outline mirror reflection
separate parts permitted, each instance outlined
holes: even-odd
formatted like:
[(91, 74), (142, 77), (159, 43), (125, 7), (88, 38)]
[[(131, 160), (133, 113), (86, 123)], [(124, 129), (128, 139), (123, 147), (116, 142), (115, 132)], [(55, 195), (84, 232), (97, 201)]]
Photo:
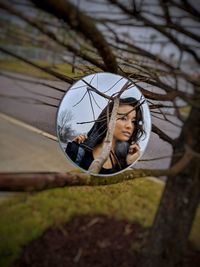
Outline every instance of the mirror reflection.
[(133, 165), (142, 155), (147, 145), (149, 139), (151, 128), (151, 122), (149, 109), (144, 97), (131, 80), (129, 80), (121, 76), (109, 73), (97, 73), (86, 76), (72, 85), (61, 101), (57, 116), (57, 132), (60, 144), (68, 159), (83, 170), (90, 172), (92, 174), (107, 175), (111, 175), (124, 170)]

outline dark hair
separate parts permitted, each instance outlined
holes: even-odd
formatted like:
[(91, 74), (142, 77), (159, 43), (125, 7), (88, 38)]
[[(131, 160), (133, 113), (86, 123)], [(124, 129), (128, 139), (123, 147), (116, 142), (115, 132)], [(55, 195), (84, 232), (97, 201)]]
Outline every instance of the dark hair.
[[(142, 136), (144, 134), (144, 130), (143, 125), (144, 125), (142, 108), (141, 105), (142, 105), (144, 101), (142, 102), (132, 97), (129, 97), (125, 98), (120, 98), (119, 105), (129, 105), (133, 107), (133, 108), (136, 112), (136, 118), (134, 130), (132, 135), (128, 141), (127, 142), (121, 141), (117, 141), (115, 149), (115, 155), (117, 158), (117, 166), (115, 166), (117, 170), (119, 170), (126, 167), (126, 156), (128, 153), (130, 144), (133, 142), (137, 142)], [(101, 143), (105, 137), (107, 132), (107, 114), (109, 110), (109, 115), (110, 117), (112, 111), (114, 102), (112, 101), (103, 109), (98, 118), (95, 122), (93, 126), (88, 133), (88, 138), (82, 145), (85, 149), (92, 150), (96, 145)]]

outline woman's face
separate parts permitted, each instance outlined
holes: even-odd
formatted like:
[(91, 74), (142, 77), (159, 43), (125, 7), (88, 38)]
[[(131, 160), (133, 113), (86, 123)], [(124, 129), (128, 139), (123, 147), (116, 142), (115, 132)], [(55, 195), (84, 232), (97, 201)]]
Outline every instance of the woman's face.
[(114, 134), (113, 136), (115, 140), (124, 141), (128, 141), (132, 135), (134, 130), (134, 125), (136, 118), (136, 112), (137, 111), (133, 110), (133, 107), (129, 105), (120, 105), (118, 109), (118, 113), (115, 127)]

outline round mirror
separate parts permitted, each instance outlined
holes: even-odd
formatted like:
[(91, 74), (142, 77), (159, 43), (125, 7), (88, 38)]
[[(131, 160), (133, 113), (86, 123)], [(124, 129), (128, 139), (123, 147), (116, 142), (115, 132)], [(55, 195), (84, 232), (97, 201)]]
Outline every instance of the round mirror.
[(57, 133), (60, 145), (68, 160), (83, 170), (92, 174), (105, 175), (110, 175), (115, 174), (133, 166), (136, 161), (141, 157), (147, 145), (151, 130), (151, 121), (149, 107), (144, 97), (132, 81), (119, 75), (108, 73), (95, 73), (82, 78), (71, 86), (64, 96), (60, 104), (57, 115)]

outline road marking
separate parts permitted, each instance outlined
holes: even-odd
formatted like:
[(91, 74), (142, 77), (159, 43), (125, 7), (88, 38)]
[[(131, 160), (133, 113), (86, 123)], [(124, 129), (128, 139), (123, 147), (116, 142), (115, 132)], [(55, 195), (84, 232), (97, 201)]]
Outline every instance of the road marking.
[[(12, 123), (20, 126), (31, 131), (39, 134), (55, 141), (58, 141), (58, 138), (55, 136), (50, 134), (35, 127), (23, 122), (19, 120), (9, 116), (0, 112), (0, 118), (4, 119)], [(166, 182), (162, 180), (154, 177), (144, 177), (147, 179), (164, 185), (165, 183)]]
[(2, 113), (0, 113), (0, 118), (4, 119), (16, 125), (18, 125), (33, 132), (34, 132), (46, 137), (55, 141), (58, 141), (58, 138), (55, 136), (50, 134), (35, 127), (23, 122), (19, 120)]

